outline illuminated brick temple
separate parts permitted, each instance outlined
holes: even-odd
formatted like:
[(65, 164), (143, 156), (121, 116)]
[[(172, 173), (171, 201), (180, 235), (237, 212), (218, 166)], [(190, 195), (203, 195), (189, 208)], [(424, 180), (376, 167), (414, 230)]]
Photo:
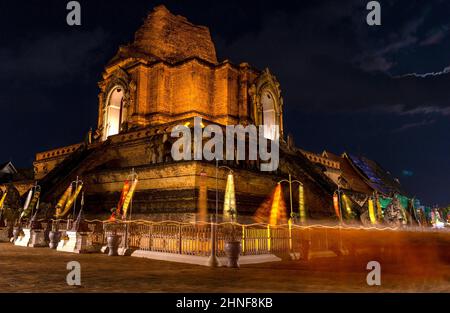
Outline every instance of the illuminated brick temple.
[[(35, 176), (42, 188), (41, 201), (53, 207), (68, 185), (78, 176), (83, 179), (85, 194), (85, 210), (90, 214), (108, 214), (117, 204), (124, 181), (133, 168), (139, 175), (139, 181), (133, 201), (133, 214), (152, 218), (193, 220), (197, 218), (202, 202), (210, 213), (215, 209), (216, 193), (216, 162), (198, 161), (172, 161), (171, 148), (176, 138), (171, 138), (170, 133), (175, 125), (193, 126), (195, 117), (201, 117), (204, 124), (233, 125), (280, 125), (280, 166), (276, 172), (262, 172), (259, 168), (259, 161), (222, 161), (218, 164), (233, 168), (236, 191), (237, 212), (241, 216), (251, 216), (273, 191), (278, 181), (291, 175), (303, 183), (305, 191), (305, 207), (308, 218), (321, 218), (333, 216), (332, 198), (336, 185), (298, 149), (294, 147), (292, 138), (285, 136), (283, 122), (283, 102), (280, 85), (268, 69), (261, 71), (246, 63), (234, 64), (227, 60), (218, 61), (208, 28), (192, 24), (185, 17), (172, 15), (164, 6), (158, 6), (149, 14), (141, 28), (137, 31), (133, 42), (120, 47), (116, 54), (105, 67), (103, 78), (99, 83), (98, 108), (98, 124), (96, 129), (90, 132), (85, 142), (43, 152), (37, 153), (34, 165)], [(220, 168), (218, 172), (218, 190), (219, 208), (223, 207), (224, 192), (228, 169)]]

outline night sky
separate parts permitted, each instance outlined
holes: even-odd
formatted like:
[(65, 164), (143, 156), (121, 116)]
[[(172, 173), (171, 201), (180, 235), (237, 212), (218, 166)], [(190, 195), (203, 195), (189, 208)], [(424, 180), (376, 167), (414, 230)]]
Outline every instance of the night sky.
[[(429, 205), (450, 203), (450, 17), (450, 1), (381, 1), (382, 26), (366, 25), (366, 1), (270, 1), (199, 1), (185, 0), (164, 2), (173, 13), (186, 16), (191, 22), (209, 27), (215, 44), (219, 60), (229, 59), (234, 63), (247, 62), (260, 69), (268, 67), (281, 83), (285, 106), (285, 131), (294, 135), (297, 146), (315, 152), (329, 150), (335, 153), (347, 152), (364, 155), (377, 161), (399, 179), (405, 189)], [(0, 134), (0, 162), (11, 160), (18, 167), (30, 167), (36, 152), (82, 141), (89, 128), (96, 126), (98, 83), (105, 64), (115, 53), (119, 45), (130, 42), (149, 11), (162, 1), (144, 1), (88, 0), (80, 1), (82, 9), (82, 26), (69, 27), (66, 23), (66, 0), (5, 1), (0, 2)]]

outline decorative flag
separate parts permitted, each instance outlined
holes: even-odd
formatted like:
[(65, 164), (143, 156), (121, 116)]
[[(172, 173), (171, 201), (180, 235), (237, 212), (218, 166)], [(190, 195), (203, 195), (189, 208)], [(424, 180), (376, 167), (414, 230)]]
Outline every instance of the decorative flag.
[(224, 221), (234, 221), (237, 215), (236, 205), (235, 192), (234, 179), (232, 174), (230, 173), (227, 178), (226, 188), (225, 195), (224, 204), (223, 215)]
[(77, 187), (75, 191), (68, 200), (65, 206), (64, 210), (67, 214), (67, 212), (70, 208), (72, 205), (76, 200), (83, 186), (83, 185), (81, 182)]
[(352, 213), (352, 205), (351, 201), (347, 196), (346, 194), (342, 194), (342, 196), (343, 204), (345, 205), (345, 209), (348, 216), (351, 217)]
[(57, 219), (58, 218), (61, 218), (65, 216), (68, 212), (70, 209), (72, 205), (76, 200), (83, 186), (83, 185), (81, 182), (77, 187), (75, 191), (75, 192), (72, 193), (65, 204), (63, 212), (60, 213), (55, 215)]
[(269, 224), (271, 225), (275, 225), (282, 224), (286, 223), (286, 208), (282, 194), (281, 184), (277, 184), (277, 188), (276, 186), (273, 196), (273, 199), (271, 207), (270, 214)]
[(128, 179), (124, 182), (123, 190), (122, 188), (121, 196), (118, 203), (115, 213), (113, 211), (113, 213), (110, 219), (115, 221), (115, 217), (121, 216), (122, 212), (122, 210), (125, 200), (130, 188), (130, 183)]
[(383, 219), (383, 212), (380, 200), (379, 201), (379, 197), (376, 198), (377, 215), (377, 219), (380, 221), (384, 220)]
[(35, 192), (29, 206), (28, 210), (31, 212), (36, 208), (37, 209), (39, 204), (40, 192), (41, 191), (35, 191)]
[(130, 189), (130, 183), (128, 179), (127, 179), (124, 183), (123, 189), (121, 195), (121, 197), (118, 204), (117, 208), (117, 212), (120, 214), (124, 203), (127, 195)]
[(259, 223), (267, 223), (273, 225), (282, 224), (286, 223), (286, 207), (284, 199), (282, 195), (281, 189), (281, 184), (277, 184), (277, 185), (272, 193), (260, 206), (256, 211), (254, 215), (254, 220)]
[[(415, 199), (413, 198), (414, 199), (410, 199), (409, 203), (408, 210), (410, 213), (413, 219), (420, 224), (419, 218), (418, 218), (415, 206)], [(412, 223), (413, 222), (411, 218), (410, 223)]]
[(336, 215), (339, 219), (341, 218), (340, 213), (339, 197), (337, 193), (334, 193), (333, 198), (333, 204), (335, 211)]
[[(19, 220), (20, 220), (29, 216), (38, 202), (40, 195), (40, 191), (36, 191), (33, 196), (33, 189), (31, 189), (29, 193), (25, 204), (27, 204), (26, 209), (24, 205), (24, 209), (21, 214), (19, 218)], [(32, 195), (32, 196), (31, 200), (29, 200), (30, 195)]]
[(396, 194), (395, 197), (397, 200), (397, 206), (400, 211), (402, 215), (403, 220), (403, 224), (407, 224), (408, 223), (408, 219), (406, 214), (406, 210), (408, 206), (408, 203), (409, 201), (407, 197)]
[(384, 198), (380, 196), (378, 196), (378, 199), (382, 209), (386, 209), (392, 201), (394, 199), (390, 198)]
[(304, 195), (304, 187), (301, 183), (299, 186), (299, 209), (300, 219), (300, 223), (304, 223), (306, 220), (305, 204)]
[(56, 212), (55, 216), (57, 216), (61, 215), (62, 212), (61, 211), (62, 209), (65, 205), (68, 199), (72, 192), (72, 184), (70, 184), (58, 202), (56, 206)]
[(7, 195), (7, 191), (6, 190), (3, 194), (1, 199), (0, 200), (0, 209), (3, 209), (3, 206)]
[(28, 208), (32, 198), (33, 193), (33, 189), (29, 189), (31, 190), (29, 191), (23, 207), (21, 215), (22, 217), (22, 215)]
[(138, 182), (137, 176), (133, 182), (126, 196), (125, 200), (123, 204), (123, 212), (122, 219), (125, 219), (127, 215), (128, 208), (131, 201)]
[(374, 203), (373, 199), (369, 199), (368, 201), (369, 217), (372, 224), (376, 224), (376, 217), (374, 207)]

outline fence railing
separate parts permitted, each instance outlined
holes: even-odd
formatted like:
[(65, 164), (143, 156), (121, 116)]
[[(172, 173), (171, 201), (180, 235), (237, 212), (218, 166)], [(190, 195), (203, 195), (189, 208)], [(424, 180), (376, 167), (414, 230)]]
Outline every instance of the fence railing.
[[(340, 238), (335, 230), (320, 228), (316, 229), (312, 227), (304, 228), (289, 225), (275, 226), (263, 224), (254, 224), (248, 225), (224, 223), (216, 226), (216, 252), (219, 257), (225, 255), (225, 243), (231, 238), (241, 242), (241, 255), (250, 255), (273, 254), (281, 255), (296, 252), (302, 253), (307, 247), (310, 252), (334, 249), (340, 246)], [(208, 256), (211, 252), (211, 224), (205, 223), (187, 224), (189, 223), (136, 221), (134, 222), (110, 222), (104, 223), (104, 236), (114, 233), (121, 237), (120, 247), (149, 251), (183, 254), (188, 255)]]
[[(429, 239), (448, 243), (450, 237), (448, 232), (429, 231), (422, 229), (401, 230), (390, 228), (373, 228), (314, 225), (304, 226), (291, 224), (276, 226), (264, 224), (248, 224), (225, 223), (215, 225), (216, 236), (216, 252), (218, 256), (225, 256), (225, 245), (230, 239), (241, 242), (241, 255), (251, 255), (274, 254), (279, 256), (296, 254), (300, 257), (306, 258), (315, 253), (331, 252), (337, 255), (344, 253), (352, 254), (356, 251), (369, 248), (379, 251), (393, 251), (407, 241), (414, 244), (426, 244)], [(94, 220), (86, 221), (92, 244), (99, 246), (106, 246), (109, 234), (118, 234), (121, 238), (120, 247), (138, 250), (200, 256), (209, 256), (211, 252), (212, 224), (206, 223), (185, 223), (169, 221), (163, 222), (154, 222), (141, 220), (131, 221), (120, 221), (114, 222)], [(70, 230), (73, 225), (72, 221), (57, 220), (59, 221), (41, 221), (42, 227), (48, 231), (56, 228), (63, 232)]]

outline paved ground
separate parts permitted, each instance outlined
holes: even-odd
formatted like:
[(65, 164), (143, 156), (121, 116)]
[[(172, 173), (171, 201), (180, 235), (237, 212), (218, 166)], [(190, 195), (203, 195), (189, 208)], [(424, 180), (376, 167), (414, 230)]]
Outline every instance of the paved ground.
[[(450, 264), (434, 258), (420, 262), (411, 263), (404, 259), (393, 261), (380, 261), (382, 268), (382, 285), (378, 287), (369, 287), (366, 283), (366, 263), (373, 258), (369, 256), (318, 259), (310, 262), (288, 261), (274, 263), (244, 266), (239, 269), (218, 268), (214, 269), (198, 266), (129, 257), (110, 257), (101, 254), (79, 255), (58, 252), (45, 248), (29, 248), (17, 247), (7, 243), (0, 243), (0, 292), (389, 292), (393, 291), (402, 292), (450, 292)], [(66, 285), (66, 263), (75, 260), (81, 263), (82, 274), (82, 287), (73, 287)]]

